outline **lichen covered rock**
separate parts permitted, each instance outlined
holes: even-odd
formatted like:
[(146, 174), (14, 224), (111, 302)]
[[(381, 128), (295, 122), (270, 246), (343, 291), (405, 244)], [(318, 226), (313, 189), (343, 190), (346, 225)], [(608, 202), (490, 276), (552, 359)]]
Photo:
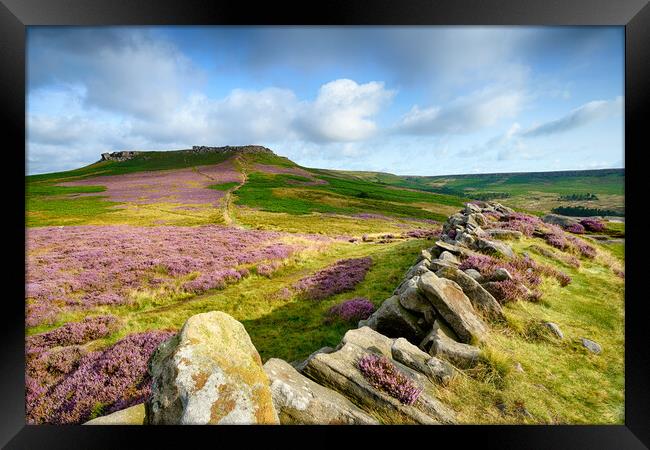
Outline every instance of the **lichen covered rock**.
[(261, 359), (242, 324), (223, 312), (213, 311), (192, 316), (185, 323), (179, 334), (161, 344), (151, 358), (149, 364), (149, 372), (152, 378), (152, 396), (146, 403), (145, 424), (275, 424), (279, 422), (272, 400), (269, 380), (262, 367)]

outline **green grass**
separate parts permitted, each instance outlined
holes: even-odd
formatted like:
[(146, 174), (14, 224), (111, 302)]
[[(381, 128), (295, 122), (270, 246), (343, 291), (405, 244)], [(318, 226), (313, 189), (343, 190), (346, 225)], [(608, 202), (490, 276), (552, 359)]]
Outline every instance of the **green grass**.
[[(91, 311), (70, 311), (62, 315), (54, 326), (31, 328), (27, 334), (42, 332), (71, 321), (78, 321), (89, 315), (109, 313), (122, 318), (123, 327), (111, 337), (93, 342), (94, 348), (104, 348), (130, 333), (155, 329), (180, 329), (186, 319), (195, 314), (213, 310), (224, 311), (242, 322), (263, 359), (278, 357), (290, 361), (306, 357), (317, 348), (338, 343), (345, 332), (356, 324), (335, 323), (328, 325), (323, 323), (325, 312), (333, 305), (345, 299), (357, 296), (365, 296), (378, 305), (389, 296), (422, 247), (432, 245), (432, 241), (412, 240), (380, 245), (337, 243), (317, 253), (307, 253), (291, 260), (270, 278), (253, 275), (222, 290), (214, 290), (198, 296), (193, 296), (179, 290), (183, 280), (178, 281), (175, 288), (164, 290), (141, 291), (133, 296), (137, 299), (136, 304), (116, 307), (100, 306)], [(369, 255), (373, 260), (373, 265), (366, 278), (352, 291), (336, 295), (321, 301), (303, 300), (293, 295), (287, 298), (278, 297), (277, 292), (307, 275), (330, 265), (342, 258), (351, 258)]]
[(235, 182), (229, 182), (225, 183), (212, 185), (209, 186), (210, 189), (213, 189), (221, 191), (227, 191), (239, 185), (241, 183)]
[[(578, 423), (624, 423), (624, 281), (613, 275), (611, 270), (600, 262), (584, 260), (580, 269), (568, 268), (553, 260), (531, 253), (534, 258), (568, 273), (574, 281), (563, 289), (556, 281), (546, 280), (542, 286), (544, 297), (541, 303), (519, 302), (505, 306), (508, 326), (493, 326), (492, 335), (486, 346), (492, 358), (505, 374), (485, 383), (485, 367), (479, 367), (476, 373), (463, 377), (444, 390), (441, 397), (461, 411), (460, 420), (474, 423), (540, 423), (555, 424)], [(603, 354), (592, 355), (578, 343), (582, 336), (602, 344)], [(561, 341), (548, 334), (541, 324), (546, 321), (558, 323), (566, 338)], [(528, 239), (513, 246), (519, 251), (525, 251), (533, 241)], [(533, 417), (526, 417), (517, 408), (522, 405)], [(524, 368), (523, 374), (512, 369), (517, 362)], [(502, 414), (496, 406), (499, 402), (505, 405), (506, 413)], [(535, 245), (546, 246), (535, 239)]]
[(236, 193), (236, 204), (260, 209), (264, 211), (300, 215), (315, 213), (327, 213), (350, 214), (371, 212), (394, 216), (424, 218), (441, 221), (446, 219), (446, 215), (415, 206), (408, 205), (417, 202), (428, 203), (432, 205), (453, 206), (461, 206), (463, 202), (452, 197), (426, 193), (392, 189), (357, 180), (353, 181), (343, 180), (331, 177), (320, 177), (329, 183), (324, 185), (301, 186), (297, 188), (295, 182), (309, 182), (307, 178), (291, 175), (254, 172), (249, 174), (247, 182)]

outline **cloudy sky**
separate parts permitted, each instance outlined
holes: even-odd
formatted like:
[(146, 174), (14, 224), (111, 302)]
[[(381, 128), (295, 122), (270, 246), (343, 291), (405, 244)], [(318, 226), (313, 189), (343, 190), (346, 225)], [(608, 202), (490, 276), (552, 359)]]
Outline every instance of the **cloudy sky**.
[(29, 27), (27, 35), (27, 171), (31, 174), (71, 169), (97, 161), (101, 152), (130, 149), (169, 150), (201, 146), (261, 144), (307, 167), (384, 171), (399, 174), (428, 175), (488, 172), (537, 171), (623, 167), (624, 28), (620, 27), (99, 27)]

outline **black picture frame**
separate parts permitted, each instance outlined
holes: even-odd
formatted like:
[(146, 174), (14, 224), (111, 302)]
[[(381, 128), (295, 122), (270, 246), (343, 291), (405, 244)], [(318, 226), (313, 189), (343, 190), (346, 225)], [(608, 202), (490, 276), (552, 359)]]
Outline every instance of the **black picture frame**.
[[(441, 445), (441, 439), (450, 440), (455, 447), (472, 442), (482, 447), (506, 449), (563, 448), (609, 448), (624, 449), (647, 448), (650, 444), (650, 369), (650, 356), (644, 327), (647, 321), (643, 306), (648, 301), (641, 288), (642, 255), (645, 250), (640, 205), (644, 191), (641, 159), (643, 155), (644, 122), (649, 115), (650, 45), (650, 7), (647, 0), (566, 0), (562, 1), (486, 0), (374, 0), (330, 0), (292, 4), (191, 0), (178, 1), (170, 0), (0, 0), (0, 84), (2, 91), (1, 119), (6, 131), (2, 139), (5, 192), (10, 194), (10, 220), (3, 222), (8, 232), (4, 236), (5, 281), (12, 289), (4, 296), (1, 333), (0, 444), (7, 448), (128, 448), (144, 436), (148, 445), (168, 447), (186, 444), (188, 437), (208, 438), (212, 445), (223, 444), (226, 437), (236, 437), (240, 447), (249, 440), (261, 438), (274, 446), (295, 443), (310, 445), (323, 435), (325, 445), (338, 445), (337, 435), (345, 433), (348, 442), (366, 446), (393, 437), (408, 445)], [(31, 25), (161, 25), (254, 24), (305, 25), (617, 25), (625, 26), (626, 46), (625, 70), (626, 274), (625, 424), (604, 426), (473, 426), (405, 427), (260, 427), (250, 428), (234, 427), (140, 427), (26, 426), (24, 415), (24, 267), (15, 262), (25, 257), (24, 188), (25, 161), (18, 151), (25, 146), (25, 28)], [(296, 440), (287, 434), (300, 433), (305, 439)]]

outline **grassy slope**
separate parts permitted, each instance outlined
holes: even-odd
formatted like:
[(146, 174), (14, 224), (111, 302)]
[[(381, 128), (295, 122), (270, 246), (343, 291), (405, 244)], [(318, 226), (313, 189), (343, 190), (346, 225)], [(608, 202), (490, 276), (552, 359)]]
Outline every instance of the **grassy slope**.
[[(452, 193), (470, 196), (475, 193), (483, 193), (492, 192), (509, 194), (511, 197), (499, 201), (515, 207), (539, 213), (548, 213), (554, 207), (565, 205), (617, 210), (624, 211), (624, 169), (606, 169), (599, 170), (527, 173), (459, 175), (423, 177), (413, 176), (397, 176), (390, 174), (370, 172), (347, 172), (367, 180), (397, 186)], [(558, 196), (576, 193), (595, 193), (599, 200), (570, 202), (559, 200)]]
[[(239, 223), (249, 226), (257, 226), (256, 218), (263, 212), (280, 213), (292, 215), (309, 215), (323, 213), (350, 215), (369, 212), (388, 216), (429, 219), (444, 221), (449, 212), (462, 204), (462, 200), (452, 196), (390, 188), (344, 175), (313, 173), (326, 182), (316, 185), (309, 185), (313, 180), (291, 174), (272, 174), (256, 171), (254, 164), (272, 165), (287, 168), (299, 167), (288, 159), (270, 154), (247, 154), (237, 158), (239, 169), (248, 173), (248, 181), (235, 193), (235, 205), (244, 207), (238, 213), (241, 219)], [(207, 223), (222, 223), (221, 211), (202, 209), (187, 211), (180, 209), (181, 204), (140, 205), (111, 202), (99, 193), (105, 189), (101, 186), (67, 187), (56, 186), (63, 181), (102, 175), (118, 175), (148, 170), (168, 170), (218, 163), (233, 155), (178, 152), (148, 152), (124, 162), (101, 162), (73, 171), (27, 177), (27, 226), (128, 224), (141, 225), (155, 225), (163, 223), (175, 225), (195, 225)], [(217, 190), (228, 191), (237, 187), (237, 182), (210, 186)], [(356, 228), (364, 232), (378, 231), (374, 222)], [(273, 228), (273, 220), (264, 220), (265, 228)], [(315, 228), (307, 223), (301, 231), (310, 232)], [(396, 225), (385, 224), (383, 231), (394, 230)], [(319, 221), (331, 219), (318, 216), (312, 218)], [(98, 192), (99, 195), (78, 195)], [(301, 220), (296, 223), (306, 223), (310, 220)]]

